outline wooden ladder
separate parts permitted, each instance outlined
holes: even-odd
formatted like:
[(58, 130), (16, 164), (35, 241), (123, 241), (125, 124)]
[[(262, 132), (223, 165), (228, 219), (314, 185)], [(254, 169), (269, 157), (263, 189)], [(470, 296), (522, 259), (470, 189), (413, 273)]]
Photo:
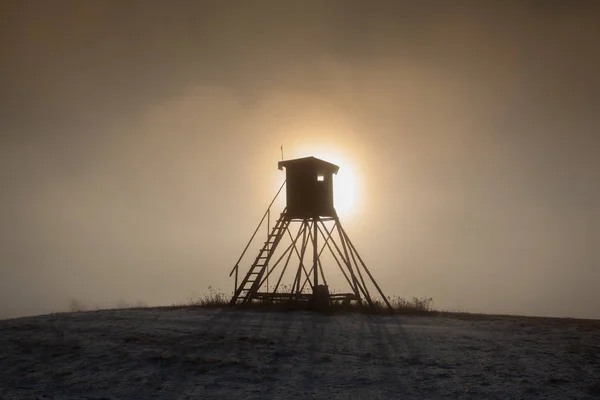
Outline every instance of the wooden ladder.
[(275, 225), (272, 229), (258, 255), (242, 281), (238, 287), (230, 302), (231, 305), (249, 303), (257, 292), (261, 285), (261, 281), (266, 271), (270, 260), (289, 225), (290, 221), (286, 214), (286, 209), (281, 214)]

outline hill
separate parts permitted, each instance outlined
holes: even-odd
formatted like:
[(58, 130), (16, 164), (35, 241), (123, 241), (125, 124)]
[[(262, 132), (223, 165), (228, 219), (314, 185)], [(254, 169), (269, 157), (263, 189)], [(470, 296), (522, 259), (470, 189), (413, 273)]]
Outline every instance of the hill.
[(227, 399), (249, 398), (266, 399), (320, 398), (324, 399), (453, 398), (600, 398), (600, 321), (568, 320), (541, 318), (454, 315), (409, 317), (354, 314), (324, 315), (306, 312), (279, 313), (182, 307), (178, 308), (147, 308), (58, 314), (0, 321), (0, 399)]

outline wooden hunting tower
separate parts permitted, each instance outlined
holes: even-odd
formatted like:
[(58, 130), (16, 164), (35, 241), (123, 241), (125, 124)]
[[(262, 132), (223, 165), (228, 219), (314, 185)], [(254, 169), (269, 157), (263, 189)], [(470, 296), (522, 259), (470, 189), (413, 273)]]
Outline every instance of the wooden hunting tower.
[[(235, 290), (230, 304), (247, 304), (256, 301), (279, 302), (279, 301), (306, 302), (322, 309), (334, 302), (339, 301), (348, 303), (354, 301), (362, 304), (364, 299), (372, 308), (376, 304), (369, 292), (368, 283), (376, 288), (383, 302), (391, 311), (392, 307), (371, 274), (342, 226), (335, 210), (333, 197), (333, 175), (337, 173), (340, 167), (312, 156), (279, 162), (277, 168), (286, 170), (286, 179), (275, 196), (231, 272), (230, 276), (235, 275)], [(353, 292), (330, 294), (322, 263), (322, 255), (325, 249), (329, 251)], [(247, 251), (265, 220), (267, 221), (266, 241), (262, 244), (258, 253), (241, 282), (238, 279), (239, 267)], [(275, 224), (271, 230), (271, 207), (282, 190), (286, 184), (286, 207), (280, 214)], [(293, 271), (293, 284), (283, 291), (281, 284), (293, 255), (298, 262), (297, 268), (288, 269)], [(274, 285), (269, 285), (269, 278), (273, 275), (278, 276)], [(285, 236), (291, 243), (287, 246), (283, 245)], [(312, 252), (312, 263), (305, 261)], [(277, 274), (272, 273), (280, 266)], [(293, 225), (298, 226), (297, 230), (292, 229)]]
[(333, 198), (333, 174), (337, 174), (339, 167), (328, 162), (312, 157), (303, 158), (278, 162), (279, 170), (286, 169), (286, 192), (287, 212), (291, 218), (312, 218), (321, 216), (334, 217), (335, 213)]

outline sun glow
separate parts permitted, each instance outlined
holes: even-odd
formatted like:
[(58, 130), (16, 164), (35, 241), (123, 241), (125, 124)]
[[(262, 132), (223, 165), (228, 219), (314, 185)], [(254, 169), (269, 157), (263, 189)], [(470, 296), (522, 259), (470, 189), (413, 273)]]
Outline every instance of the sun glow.
[(345, 218), (356, 215), (359, 210), (360, 204), (360, 185), (359, 174), (356, 173), (354, 164), (352, 158), (348, 155), (344, 155), (338, 150), (327, 151), (322, 149), (310, 149), (294, 154), (291, 158), (298, 158), (308, 156), (312, 156), (334, 164), (338, 165), (340, 169), (337, 174), (333, 175), (334, 206), (338, 214), (341, 218)]
[(315, 118), (311, 118), (311, 126), (307, 127), (303, 120), (295, 126), (288, 125), (279, 138), (282, 148), (281, 158), (288, 160), (312, 156), (339, 166), (339, 172), (333, 175), (333, 194), (334, 206), (340, 218), (344, 219), (358, 217), (365, 207), (363, 194), (366, 190), (367, 183), (363, 178), (364, 160), (362, 137), (356, 134), (351, 126), (343, 120), (330, 115), (323, 117), (320, 110)]
[(355, 177), (352, 170), (348, 167), (341, 166), (338, 174), (334, 176), (334, 205), (337, 212), (340, 217), (348, 216), (354, 213), (356, 205), (356, 199), (357, 195)]

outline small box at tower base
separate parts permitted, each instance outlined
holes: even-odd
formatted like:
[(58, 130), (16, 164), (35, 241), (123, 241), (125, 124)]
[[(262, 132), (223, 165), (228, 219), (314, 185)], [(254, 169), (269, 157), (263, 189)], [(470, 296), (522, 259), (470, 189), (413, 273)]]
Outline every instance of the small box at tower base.
[[(230, 302), (231, 306), (261, 303), (283, 303), (299, 305), (307, 308), (326, 311), (333, 305), (355, 303), (361, 306), (392, 311), (392, 307), (344, 229), (334, 207), (334, 175), (338, 173), (339, 166), (314, 157), (306, 157), (278, 162), (278, 168), (286, 171), (286, 179), (265, 212), (256, 229), (230, 273), (234, 278), (234, 293)], [(326, 274), (326, 268), (338, 268), (347, 284), (348, 291), (331, 293)], [(272, 205), (286, 186), (286, 207), (280, 212), (272, 227)], [(259, 248), (255, 258), (244, 256), (253, 245)], [(324, 253), (331, 254), (332, 265), (323, 265)], [(243, 264), (248, 265), (245, 274), (239, 274)], [(264, 234), (256, 236), (262, 227), (266, 228)]]

